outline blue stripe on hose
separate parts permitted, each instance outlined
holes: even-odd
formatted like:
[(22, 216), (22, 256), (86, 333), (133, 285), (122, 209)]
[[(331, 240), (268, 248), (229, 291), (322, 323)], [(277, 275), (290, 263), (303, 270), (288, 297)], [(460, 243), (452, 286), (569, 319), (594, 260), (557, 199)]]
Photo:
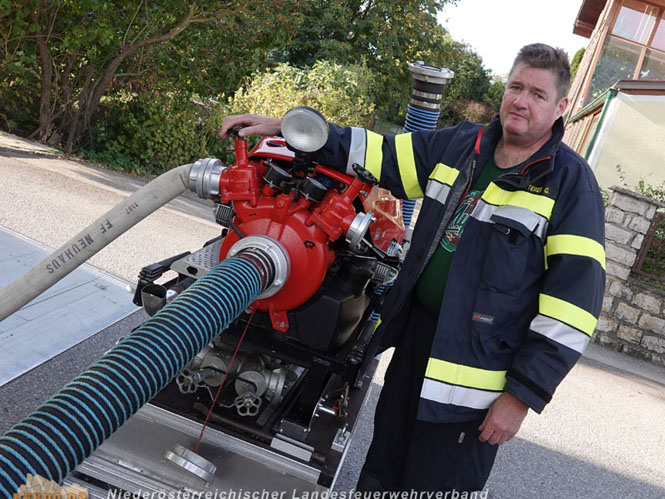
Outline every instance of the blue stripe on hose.
[[(63, 434), (52, 424), (37, 418), (36, 416), (30, 416), (25, 419), (23, 424), (27, 426), (33, 427), (37, 430), (42, 431), (37, 424), (40, 424), (48, 428), (52, 433), (56, 434), (66, 447), (70, 454), (72, 458), (72, 462), (76, 465), (77, 461), (77, 457), (73, 447)], [(65, 461), (68, 462), (68, 461), (65, 457)], [(56, 446), (55, 442), (53, 445)], [(62, 455), (64, 456), (64, 452)]]
[(429, 129), (433, 128), (435, 127), (439, 117), (439, 113), (431, 115), (421, 115), (407, 114), (406, 122), (412, 121), (410, 122), (424, 123), (431, 124)]
[[(139, 365), (141, 365), (141, 359), (138, 359), (136, 355), (141, 356), (145, 361), (149, 362), (154, 369), (155, 370), (147, 369), (144, 372), (140, 370), (137, 372), (142, 376), (148, 388), (150, 384), (145, 376), (145, 372), (149, 375), (153, 382), (155, 392), (159, 390), (167, 382), (164, 380), (158, 380), (154, 375), (154, 371), (161, 375), (161, 372), (159, 368), (152, 358), (146, 353), (140, 349), (128, 344), (123, 343), (123, 348), (121, 351), (112, 353), (109, 357), (114, 359), (117, 358), (119, 353), (124, 353), (129, 358), (134, 360)], [(137, 402), (137, 406), (143, 405), (139, 401), (138, 395), (136, 395)], [(152, 398), (148, 395), (144, 395), (144, 400)], [(111, 370), (117, 375), (122, 378), (118, 372), (114, 370)], [(127, 350), (135, 353), (127, 353)], [(129, 369), (126, 365), (122, 367)]]
[[(231, 307), (224, 301), (219, 303), (215, 303), (214, 297), (220, 286), (216, 285), (212, 282), (202, 282), (199, 290), (202, 297), (208, 298), (210, 303), (216, 310), (218, 315), (216, 316), (217, 322), (211, 330), (217, 329), (225, 320), (225, 318), (233, 313)], [(189, 304), (195, 311), (200, 305), (197, 301), (187, 296), (183, 296), (183, 303)]]
[[(47, 446), (33, 435), (21, 429), (16, 428), (19, 426), (26, 424), (24, 423), (20, 423), (17, 425), (6, 435), (13, 434), (22, 435), (34, 443), (47, 457), (53, 464), (56, 469), (57, 469), (58, 475), (57, 481), (61, 482), (66, 473), (63, 470), (60, 463), (55, 456)], [(47, 467), (45, 463), (38, 454), (34, 453), (33, 456), (39, 461), (42, 466)], [(67, 461), (60, 449), (56, 447), (56, 448), (60, 453), (63, 458), (65, 465), (67, 465)], [(54, 441), (48, 437), (47, 437), (51, 444), (55, 445)], [(32, 449), (28, 447), (30, 453), (33, 453)], [(29, 444), (23, 442), (26, 446)]]
[[(430, 116), (423, 116), (407, 115), (406, 124), (413, 123), (422, 123), (427, 125), (427, 129), (434, 129), (437, 123), (439, 115), (437, 114)], [(420, 131), (424, 128), (419, 128)]]
[[(216, 327), (225, 320), (225, 317), (232, 314), (231, 306), (224, 302), (218, 303), (214, 303), (214, 296), (220, 286), (212, 282), (206, 282), (201, 284), (200, 293), (205, 297), (210, 299), (210, 305), (217, 305), (219, 314), (218, 319), (218, 324), (215, 325)], [(186, 302), (191, 304), (191, 306), (195, 308), (198, 306), (196, 302), (192, 303), (193, 300), (189, 299), (189, 297), (185, 297)]]
[[(187, 347), (184, 342), (180, 338), (180, 335), (161, 336), (166, 339), (170, 343), (172, 339), (175, 342), (180, 344), (178, 345), (174, 345), (171, 349), (174, 354), (177, 353), (180, 361), (180, 365), (187, 363), (187, 359), (184, 356), (184, 352), (188, 351)], [(156, 324), (152, 324), (143, 329), (142, 334), (159, 339), (159, 336), (154, 336), (159, 334), (159, 330), (155, 330)], [(160, 320), (175, 326), (177, 325), (168, 318), (172, 317), (175, 319), (174, 314), (169, 314), (169, 316), (160, 317)], [(193, 334), (195, 330), (188, 325), (185, 324), (180, 327), (181, 331), (185, 328), (188, 333)]]
[[(236, 301), (238, 301), (242, 299), (242, 296), (237, 293), (235, 289), (232, 288), (225, 291), (232, 295), (232, 297), (236, 299)], [(231, 315), (231, 312), (230, 312), (226, 315)]]
[[(81, 443), (76, 435), (69, 427), (65, 425), (63, 421), (59, 419), (54, 415), (52, 414), (38, 409), (33, 416), (36, 418), (43, 418), (47, 416), (60, 426), (67, 432), (71, 435), (72, 439), (78, 446), (81, 453), (81, 457), (76, 456), (75, 463), (77, 464), (84, 459), (86, 454), (84, 449)], [(31, 418), (32, 416), (27, 417)], [(73, 445), (72, 448), (73, 451)]]
[(411, 116), (416, 116), (439, 117), (441, 110), (439, 109), (425, 109), (415, 106), (411, 104), (407, 104), (407, 118)]
[[(22, 465), (26, 467), (28, 471), (32, 470), (32, 474), (34, 475), (36, 474), (35, 470), (32, 466), (24, 457), (17, 453), (16, 449), (9, 447), (5, 445), (0, 445), (0, 447), (6, 449), (18, 458)], [(9, 436), (5, 434), (2, 437), (3, 440), (7, 440), (14, 443), (20, 447), (27, 448), (27, 446), (21, 441)], [(28, 449), (30, 453), (34, 453), (33, 449)], [(51, 478), (50, 476), (46, 478)]]
[[(38, 433), (43, 438), (49, 442), (50, 446), (48, 449), (42, 447), (43, 451), (48, 453), (50, 457), (54, 456), (50, 449), (55, 449), (62, 459), (62, 461), (67, 467), (69, 461), (60, 447), (48, 434), (37, 425), (25, 421), (18, 424), (12, 428), (12, 431), (22, 434), (34, 441), (39, 446), (44, 445), (36, 439), (33, 434), (34, 432)], [(66, 473), (62, 468), (57, 460), (53, 460), (58, 469), (59, 480), (61, 480), (65, 477)], [(24, 427), (26, 431), (19, 429)]]
[[(77, 425), (87, 440), (90, 447), (92, 449), (96, 447), (91, 440), (89, 432), (91, 429), (94, 434), (94, 428), (90, 428), (90, 423), (86, 420), (81, 412), (75, 407), (71, 404), (66, 401), (60, 400), (53, 397), (50, 402), (49, 408), (50, 406), (62, 413), (66, 416)], [(55, 403), (65, 405), (65, 406), (81, 419), (75, 419), (68, 415), (67, 412), (60, 407)], [(84, 422), (89, 426), (88, 429), (84, 428), (83, 424)], [(60, 394), (56, 394), (57, 397)], [(83, 420), (83, 423), (81, 421), (79, 420)]]
[[(173, 360), (172, 358), (163, 347), (163, 342), (159, 344), (156, 343), (151, 345), (153, 352), (151, 353), (158, 353), (155, 357), (159, 362), (163, 364), (165, 374), (169, 372), (169, 366), (165, 363), (167, 360), (170, 364)], [(128, 338), (118, 350), (122, 351), (123, 347), (130, 345), (142, 346), (144, 347), (150, 342), (142, 342), (144, 330), (137, 330), (134, 334), (138, 335), (131, 338)], [(173, 368), (172, 363), (170, 368)]]
[[(202, 339), (200, 335), (196, 334), (197, 335), (187, 336), (186, 338), (190, 344), (191, 350), (197, 352), (203, 349), (206, 346), (201, 344)], [(208, 321), (208, 317), (204, 315), (200, 317), (193, 317), (197, 322), (199, 326), (196, 332), (204, 330), (206, 328), (211, 330), (214, 328), (214, 324)], [(171, 308), (181, 313), (186, 313), (187, 308), (183, 307), (181, 302)], [(197, 341), (191, 342), (193, 337)], [(203, 319), (205, 319), (206, 324), (205, 325)]]
[[(152, 324), (144, 328), (141, 331), (136, 337), (137, 339), (142, 338), (154, 338), (155, 341), (160, 343), (170, 352), (169, 360), (175, 362), (170, 367), (175, 370), (176, 375), (178, 371), (178, 364), (175, 360), (179, 360), (181, 364), (186, 363), (186, 359), (183, 355), (182, 349), (185, 345), (181, 342), (180, 349), (176, 343), (176, 340), (179, 335), (170, 335), (164, 334), (158, 335), (159, 331), (154, 331), (153, 329), (156, 324)], [(191, 327), (186, 326), (187, 331), (192, 335), (194, 331)], [(165, 317), (160, 317), (160, 320), (164, 320), (166, 316), (171, 318), (172, 314), (165, 314)], [(183, 329), (181, 327), (179, 332), (183, 333)]]
[[(113, 360), (113, 365), (117, 365), (124, 370), (129, 373), (141, 388), (143, 399), (139, 399), (138, 394), (136, 395), (137, 403), (137, 408), (146, 403), (139, 400), (147, 401), (151, 398), (151, 394), (157, 391), (169, 381), (161, 378), (167, 367), (163, 364), (163, 369), (160, 369), (151, 357), (144, 351), (127, 342), (123, 342), (122, 348), (108, 354), (105, 357)], [(146, 388), (150, 389), (150, 383), (146, 377), (146, 373), (151, 377), (155, 387), (154, 392), (146, 394), (143, 388), (133, 373), (140, 375), (144, 382)], [(147, 360), (155, 370), (147, 369), (144, 370), (138, 369), (136, 371), (130, 370), (130, 367), (141, 366), (143, 362), (136, 356), (139, 355)], [(119, 354), (122, 354), (136, 363), (128, 366), (122, 363), (118, 364), (115, 359), (119, 358), (124, 361), (128, 360)], [(154, 375), (155, 371), (160, 376), (158, 380)], [(118, 372), (111, 369), (119, 376), (124, 379)]]
[(90, 374), (84, 373), (78, 376), (78, 379), (83, 379), (88, 380), (97, 387), (105, 390), (109, 395), (113, 397), (115, 401), (122, 411), (123, 417), (120, 425), (124, 424), (128, 417), (125, 407), (119, 398), (117, 393), (112, 390), (98, 379), (91, 375), (92, 374), (99, 376), (110, 384), (115, 386), (119, 394), (124, 396), (128, 406), (132, 404), (129, 399), (117, 383), (108, 376), (97, 371), (94, 372)]
[[(201, 283), (200, 292), (203, 297), (210, 298), (210, 305), (217, 309), (218, 316), (216, 316), (217, 322), (210, 330), (213, 330), (219, 327), (219, 324), (224, 322), (226, 316), (230, 315), (232, 312), (224, 302), (220, 303), (215, 307), (212, 298), (217, 288), (210, 283)], [(201, 306), (198, 302), (185, 295), (182, 301), (183, 304), (188, 304), (194, 309)], [(201, 337), (203, 341), (205, 338)]]
[(406, 119), (405, 128), (408, 127), (412, 128), (412, 131), (426, 130), (430, 130), (436, 127), (437, 119), (432, 119), (420, 118), (411, 116)]
[[(70, 400), (72, 404), (77, 406), (90, 416), (90, 418), (85, 418), (82, 414), (83, 422), (91, 425), (92, 430), (92, 434), (95, 438), (96, 447), (102, 444), (103, 439), (99, 438), (104, 435), (103, 430), (103, 424), (97, 415), (85, 404), (81, 400), (67, 392), (63, 390), (56, 394), (53, 398), (60, 402), (63, 398)], [(102, 434), (99, 433), (99, 429), (102, 429)]]
[[(6, 434), (1, 438), (14, 443), (28, 452), (46, 471), (47, 467), (41, 458), (30, 448), (26, 444), (19, 440), (9, 435), (11, 431)], [(21, 456), (21, 461), (24, 466), (28, 466), (30, 463)], [(51, 479), (53, 479), (50, 475), (45, 477)], [(31, 465), (30, 468), (34, 470)], [(11, 449), (15, 451), (15, 449)]]
[[(79, 385), (94, 391), (95, 395), (102, 398), (110, 413), (112, 411), (115, 421), (115, 425), (110, 426), (116, 429), (121, 426), (121, 418), (114, 405), (101, 390), (100, 386), (108, 391), (108, 388), (99, 383), (99, 380), (92, 379), (88, 375), (84, 376), (79, 376), (70, 384), (75, 385)], [(78, 380), (88, 380), (88, 382), (84, 383)], [(119, 401), (116, 396), (116, 402), (120, 402)]]
[[(82, 385), (88, 388), (90, 386), (75, 380), (68, 384), (65, 388), (66, 390), (75, 392), (79, 393), (95, 405), (99, 409), (102, 414), (108, 425), (108, 434), (112, 433), (114, 429), (119, 427), (119, 419), (116, 412), (116, 424), (115, 426), (108, 416), (101, 404), (96, 400), (88, 393), (84, 390), (80, 389), (76, 387)], [(114, 409), (111, 406), (110, 409)]]
[[(66, 406), (70, 406), (68, 408), (71, 413), (77, 413), (80, 419), (84, 416), (75, 408), (71, 406), (68, 402), (60, 400), (54, 400), (53, 398), (48, 401), (42, 406), (51, 409), (59, 414), (52, 414), (53, 417), (67, 418), (70, 421), (77, 427), (86, 439), (91, 449), (95, 447), (89, 435), (89, 428), (85, 428), (79, 419), (74, 418), (69, 412), (55, 403), (61, 403)], [(80, 442), (82, 453), (84, 457), (88, 454), (83, 446), (85, 442), (81, 442), (78, 435), (74, 434), (75, 441)]]
[[(238, 292), (242, 289), (233, 285), (235, 283), (228, 283), (232, 285), (225, 291), (232, 293), (236, 298), (244, 299), (246, 297), (239, 296)], [(240, 277), (244, 278), (246, 284), (253, 284), (249, 282), (251, 276), (247, 274), (247, 271), (243, 269), (238, 269), (238, 273), (242, 275)], [(225, 281), (222, 279), (216, 278), (212, 281), (220, 284), (225, 284)], [(260, 289), (261, 285), (261, 281), (259, 277), (254, 284), (256, 284), (256, 289)]]
[[(111, 354), (107, 353), (104, 357), (93, 366), (94, 369), (103, 368), (117, 374), (117, 371), (111, 367), (110, 367), (105, 364), (109, 364), (112, 366), (117, 366), (122, 369), (126, 371), (134, 380), (138, 385), (138, 380), (134, 376), (126, 367), (113, 360), (114, 352), (111, 352)], [(136, 408), (132, 408), (130, 405), (130, 411), (135, 412), (142, 405), (140, 402), (140, 398), (134, 389), (132, 384), (130, 382), (125, 386), (131, 391), (134, 396), (136, 403)], [(126, 380), (126, 377), (120, 377), (124, 380)]]
[[(189, 352), (193, 351), (197, 351), (196, 346), (192, 340), (192, 336), (196, 336), (196, 331), (200, 331), (204, 326), (202, 322), (198, 317), (193, 316), (189, 318), (197, 321), (198, 328), (196, 328), (191, 332), (195, 333), (191, 335), (184, 335), (184, 338), (187, 342), (187, 347), (183, 342), (183, 350)], [(181, 313), (188, 313), (184, 310), (181, 310), (175, 307), (171, 307), (169, 316), (172, 317), (179, 322), (183, 321), (177, 314), (173, 313), (174, 310)], [(157, 320), (161, 321), (165, 320), (165, 317), (160, 316)], [(183, 334), (177, 337), (178, 341), (182, 341)], [(150, 327), (155, 327), (152, 325), (146, 327), (146, 329)]]
[[(228, 287), (230, 288), (225, 289), (226, 292), (230, 292), (237, 299), (236, 303), (243, 300), (245, 297), (239, 294), (240, 288), (233, 286)], [(239, 274), (247, 280), (251, 277), (249, 276), (245, 270), (240, 267), (237, 270)], [(221, 284), (226, 283), (223, 279), (213, 276), (211, 281)], [(257, 283), (257, 288), (260, 287), (260, 278)]]
[[(140, 350), (127, 342), (123, 342), (122, 348), (116, 350), (105, 355), (104, 360), (108, 360), (116, 369), (120, 369), (133, 379), (140, 391), (140, 398), (137, 393), (137, 409), (143, 405), (152, 398), (151, 394), (155, 392), (146, 393), (146, 389), (150, 390), (150, 383), (144, 372), (149, 371), (138, 368), (143, 365), (140, 360), (133, 352), (140, 352)], [(128, 365), (127, 360), (128, 358), (136, 362), (136, 364)], [(163, 370), (157, 370), (157, 374), (160, 375), (165, 372), (165, 365)], [(138, 376), (142, 379), (143, 383), (139, 380)], [(121, 377), (126, 381), (127, 377)], [(157, 386), (161, 386), (161, 380)], [(114, 371), (119, 375), (118, 370)]]
[[(4, 462), (15, 473), (19, 476), (25, 476), (14, 464), (13, 462), (3, 455), (0, 455), (0, 461)], [(15, 490), (18, 490), (19, 486), (3, 469), (4, 468), (0, 467), (0, 476), (4, 477), (10, 484)], [(6, 497), (12, 497), (11, 493)], [(3, 490), (7, 491), (3, 485)], [(2, 483), (0, 483), (0, 486), (2, 486)]]

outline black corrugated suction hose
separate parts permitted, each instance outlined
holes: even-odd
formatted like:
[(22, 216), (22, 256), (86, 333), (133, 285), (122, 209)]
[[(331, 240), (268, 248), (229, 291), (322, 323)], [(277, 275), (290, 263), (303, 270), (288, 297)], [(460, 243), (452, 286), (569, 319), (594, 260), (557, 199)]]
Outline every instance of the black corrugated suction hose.
[(265, 274), (255, 261), (239, 255), (222, 262), (109, 351), (104, 356), (0, 438), (0, 497), (9, 499), (25, 481), (28, 473), (60, 482), (132, 415), (168, 384), (213, 338), (219, 334), (253, 302), (265, 286)]

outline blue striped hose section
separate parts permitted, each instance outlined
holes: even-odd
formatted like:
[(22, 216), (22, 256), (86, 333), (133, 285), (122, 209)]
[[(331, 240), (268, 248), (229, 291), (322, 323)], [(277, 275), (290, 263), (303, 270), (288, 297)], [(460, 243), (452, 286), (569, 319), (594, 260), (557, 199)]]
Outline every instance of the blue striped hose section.
[(198, 353), (218, 335), (254, 301), (261, 291), (261, 275), (255, 265), (246, 259), (236, 257), (223, 261), (108, 352), (104, 356), (0, 438), (0, 498), (9, 499), (25, 481), (28, 473), (60, 482), (130, 417), (167, 385)]
[[(405, 132), (412, 132), (422, 130), (435, 130), (440, 113), (440, 109), (436, 110), (426, 110), (409, 104), (408, 106), (404, 129)], [(406, 228), (410, 227), (416, 203), (416, 200), (404, 200), (402, 203), (402, 217)]]
[(440, 113), (440, 109), (434, 110), (426, 110), (409, 104), (408, 106), (404, 129), (407, 132), (411, 132), (421, 130), (432, 130), (436, 129), (437, 124)]

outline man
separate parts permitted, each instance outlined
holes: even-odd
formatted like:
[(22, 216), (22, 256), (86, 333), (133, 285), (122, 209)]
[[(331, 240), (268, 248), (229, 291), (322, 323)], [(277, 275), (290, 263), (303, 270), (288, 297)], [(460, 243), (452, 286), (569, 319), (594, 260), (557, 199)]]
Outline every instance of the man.
[[(449, 129), (383, 137), (363, 129), (331, 127), (331, 138), (315, 159), (321, 163), (347, 169), (355, 162), (365, 167), (399, 198), (424, 197), (408, 255), (395, 285), (385, 297), (380, 326), (384, 346), (396, 346), (376, 410), (374, 435), (358, 485), (359, 490), (477, 491), (484, 488), (499, 446), (514, 437), (530, 408), (539, 414), (587, 345), (600, 312), (604, 288), (604, 218), (602, 200), (592, 172), (584, 160), (561, 142), (570, 76), (567, 54), (541, 43), (522, 47), (511, 70), (498, 116), (487, 126), (466, 122)], [(249, 125), (240, 134), (279, 134), (279, 120), (247, 115), (226, 118), (221, 134), (236, 124)]]

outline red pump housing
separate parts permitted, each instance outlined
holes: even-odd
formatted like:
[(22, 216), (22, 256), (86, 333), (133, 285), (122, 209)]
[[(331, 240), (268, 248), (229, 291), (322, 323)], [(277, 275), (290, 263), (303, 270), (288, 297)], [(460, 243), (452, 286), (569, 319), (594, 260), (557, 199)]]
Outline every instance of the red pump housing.
[[(265, 182), (264, 177), (268, 168), (265, 161), (270, 158), (285, 161), (293, 161), (294, 153), (286, 147), (284, 139), (280, 137), (269, 137), (261, 140), (248, 156), (247, 149), (247, 140), (237, 138), (235, 145), (236, 163), (222, 172), (219, 184), (220, 200), (224, 203), (232, 202), (235, 213), (234, 224), (242, 236), (261, 235), (269, 237), (280, 243), (289, 256), (290, 266), (289, 276), (283, 287), (275, 295), (254, 301), (251, 307), (269, 313), (273, 328), (285, 332), (289, 327), (286, 313), (308, 301), (321, 285), (328, 269), (336, 257), (329, 243), (346, 235), (357, 214), (353, 204), (356, 198), (365, 199), (373, 187), (357, 178), (319, 165), (314, 169), (313, 176), (325, 176), (334, 181), (320, 202), (313, 202), (292, 190), (273, 188)], [(379, 223), (387, 235), (396, 236), (400, 242), (404, 231), (392, 217), (381, 216)], [(229, 232), (220, 249), (220, 261), (226, 257), (230, 249), (241, 238), (235, 230)], [(305, 174), (296, 172), (293, 177), (304, 178)], [(399, 202), (392, 197), (394, 205), (399, 212)], [(386, 203), (385, 194), (379, 201)]]

